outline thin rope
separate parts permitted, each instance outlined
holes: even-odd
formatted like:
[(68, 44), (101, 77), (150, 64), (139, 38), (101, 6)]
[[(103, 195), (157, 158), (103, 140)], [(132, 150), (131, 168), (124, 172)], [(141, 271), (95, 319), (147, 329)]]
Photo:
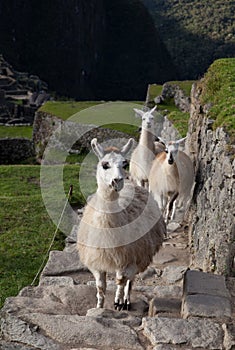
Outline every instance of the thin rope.
[(70, 197), (72, 195), (73, 189), (73, 185), (70, 185), (70, 187), (65, 204), (63, 209), (58, 223), (56, 229), (54, 233), (50, 244), (48, 249), (40, 266), (38, 271), (31, 284), (31, 286), (33, 286), (43, 268), (45, 264), (45, 262), (48, 256), (53, 244), (58, 231), (67, 205)]

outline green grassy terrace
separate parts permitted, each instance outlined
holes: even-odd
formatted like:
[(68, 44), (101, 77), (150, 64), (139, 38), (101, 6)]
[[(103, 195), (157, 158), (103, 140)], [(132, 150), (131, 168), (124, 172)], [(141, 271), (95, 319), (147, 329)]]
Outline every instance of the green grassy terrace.
[(212, 107), (209, 112), (209, 118), (216, 120), (213, 125), (214, 129), (218, 127), (224, 127), (226, 131), (227, 131), (231, 138), (231, 142), (235, 142), (235, 61), (234, 57), (229, 59), (220, 59), (215, 61), (210, 67), (204, 77), (202, 84), (203, 93), (202, 94), (202, 103), (211, 103)]
[[(188, 127), (189, 113), (186, 113), (182, 112), (176, 107), (173, 99), (167, 99), (169, 100), (163, 102), (162, 104), (158, 105), (158, 109), (160, 113), (166, 114), (165, 110), (166, 112), (167, 110), (167, 115), (168, 119), (172, 122), (177, 130), (178, 130), (182, 137), (185, 137), (187, 133)], [(195, 81), (187, 80), (185, 81), (172, 81), (168, 82), (169, 84), (174, 85), (178, 85), (184, 92), (186, 96), (190, 96), (192, 85)], [(155, 97), (161, 94), (162, 90), (162, 85), (155, 84), (151, 84), (149, 87), (149, 101), (153, 101)]]
[(32, 126), (0, 126), (0, 138), (15, 138), (19, 137), (20, 138), (26, 138), (31, 139), (32, 137)]
[[(44, 259), (56, 228), (49, 216), (44, 205), (41, 194), (40, 183), (40, 166), (14, 165), (8, 166), (0, 166), (0, 186), (1, 190), (0, 197), (0, 300), (0, 307), (2, 306), (6, 297), (17, 295), (23, 287), (31, 284), (38, 270)], [(78, 180), (79, 170), (79, 165), (65, 165), (63, 173), (63, 180), (64, 194), (67, 195), (71, 183), (74, 187), (73, 195), (71, 199), (71, 203), (77, 206), (82, 206), (85, 200), (81, 193)], [(59, 250), (63, 249), (64, 243), (64, 236), (59, 230), (51, 250)], [(51, 172), (57, 172), (56, 166)]]
[[(112, 102), (98, 101), (80, 101), (68, 100), (66, 101), (49, 101), (40, 108), (39, 111), (48, 113), (64, 120), (70, 119), (81, 123), (98, 125), (107, 128), (113, 129), (124, 132), (132, 136), (137, 137), (138, 135), (138, 127), (141, 123), (141, 119), (136, 119), (134, 115), (133, 108), (142, 108), (144, 101), (131, 101), (127, 102), (119, 101)], [(170, 120), (175, 123), (176, 128), (178, 128), (181, 134), (185, 137), (187, 130), (187, 126), (189, 114), (185, 114), (179, 111), (175, 105), (173, 100), (169, 100), (158, 107), (159, 111), (165, 113), (167, 112)], [(0, 126), (0, 138), (8, 137), (10, 138), (19, 137), (32, 138), (32, 126)], [(192, 81), (177, 81), (168, 83), (179, 85), (186, 93), (189, 97), (192, 84)], [(162, 89), (162, 85), (154, 84), (150, 84), (150, 102), (156, 96), (161, 94)]]

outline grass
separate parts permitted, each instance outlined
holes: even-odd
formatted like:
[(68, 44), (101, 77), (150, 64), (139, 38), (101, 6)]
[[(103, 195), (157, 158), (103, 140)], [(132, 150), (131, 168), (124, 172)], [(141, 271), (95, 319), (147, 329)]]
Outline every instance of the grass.
[[(6, 297), (17, 295), (22, 288), (30, 284), (35, 276), (43, 260), (55, 231), (55, 225), (48, 214), (42, 199), (40, 183), (40, 166), (18, 165), (11, 165), (9, 166), (0, 166), (0, 185), (1, 189), (0, 202), (0, 219), (1, 223), (0, 230), (0, 307), (2, 306)], [(80, 190), (78, 178), (80, 165), (66, 165), (63, 170), (63, 180), (64, 196), (68, 193), (70, 185), (73, 184), (74, 191), (70, 203), (79, 207), (85, 203), (85, 199)], [(52, 250), (61, 250), (64, 246), (64, 234), (59, 231), (53, 245)], [(57, 167), (51, 167), (52, 173), (57, 174)], [(54, 189), (58, 185), (54, 182)]]
[(229, 59), (220, 59), (215, 61), (210, 67), (204, 77), (202, 84), (203, 91), (202, 94), (202, 103), (211, 103), (212, 107), (209, 112), (209, 117), (215, 121), (213, 125), (214, 129), (218, 127), (223, 127), (227, 131), (231, 138), (231, 142), (235, 141), (235, 73), (235, 61), (234, 57)]
[[(63, 120), (68, 117), (70, 120), (85, 124), (92, 124), (120, 131), (135, 137), (138, 137), (138, 128), (141, 123), (141, 119), (136, 118), (132, 108), (141, 108), (144, 103), (139, 101), (124, 102), (120, 101), (100, 103), (91, 102), (91, 105), (87, 102), (78, 102), (76, 103), (72, 101), (64, 102), (59, 101), (55, 102), (47, 102), (40, 110), (59, 116), (63, 116)], [(178, 110), (174, 103), (174, 99), (169, 99), (158, 106), (159, 113), (160, 112), (166, 113), (166, 109), (170, 119), (175, 125), (175, 126), (183, 136), (186, 135), (188, 126), (189, 113), (183, 113)], [(162, 85), (153, 84), (149, 85), (150, 101), (156, 96), (161, 94), (162, 89)], [(179, 85), (189, 96), (193, 81), (186, 81), (184, 82), (170, 82)], [(78, 107), (78, 111), (76, 113), (74, 105)], [(73, 115), (69, 115), (71, 111), (75, 112)]]
[[(56, 116), (64, 120), (70, 120), (85, 124), (92, 124), (120, 131), (135, 137), (138, 137), (138, 128), (141, 123), (140, 119), (135, 118), (135, 113), (133, 112), (133, 108), (141, 108), (145, 102), (141, 101), (131, 101), (127, 102), (119, 101), (112, 102), (96, 101), (75, 101), (72, 100), (68, 101), (49, 101), (42, 106), (39, 110)], [(0, 137), (21, 137), (32, 138), (32, 127), (6, 127), (2, 126), (0, 129)], [(158, 106), (160, 112), (163, 111), (168, 110), (168, 112), (179, 112), (172, 99), (169, 100)], [(162, 89), (162, 85), (152, 84), (149, 86), (150, 100), (161, 94)], [(193, 82), (187, 81), (183, 82), (170, 82), (176, 84), (178, 84), (188, 94), (192, 83)]]
[(172, 122), (174, 126), (178, 131), (182, 137), (185, 137), (187, 133), (188, 129), (189, 113), (182, 112), (178, 110), (179, 111), (174, 111), (168, 114), (168, 119)]
[(79, 123), (86, 124), (90, 124), (107, 128), (118, 130), (136, 137), (136, 132), (142, 120), (136, 118), (134, 113), (133, 108), (142, 108), (143, 102), (134, 101), (128, 102), (119, 101), (111, 102), (78, 102), (68, 101), (64, 102), (60, 101), (52, 102), (50, 101), (45, 104), (40, 110), (60, 117), (64, 120), (68, 120)]
[(0, 126), (0, 138), (18, 138), (18, 137), (22, 138), (26, 138), (31, 139), (32, 137), (32, 130), (33, 130), (32, 126)]
[[(172, 85), (177, 85), (179, 86), (181, 90), (183, 90), (186, 95), (186, 96), (190, 96), (192, 85), (195, 81), (193, 80), (187, 80), (183, 81), (170, 81), (166, 83)], [(150, 84), (149, 87), (149, 100), (153, 102), (154, 98), (160, 95), (161, 95), (163, 85), (154, 84)]]
[[(175, 105), (174, 100), (173, 98), (169, 98), (157, 106), (160, 113), (167, 114), (168, 119), (174, 124), (174, 126), (179, 132), (182, 137), (185, 137), (187, 133), (188, 129), (188, 123), (190, 115), (189, 113), (181, 112)], [(186, 96), (190, 96), (192, 85), (195, 81), (171, 81), (167, 83), (173, 85), (177, 85), (185, 92)], [(150, 85), (149, 86), (149, 95), (150, 101), (154, 101), (153, 100), (156, 96), (161, 95), (162, 89), (162, 85), (152, 84)]]
[(66, 120), (73, 115), (83, 110), (102, 103), (104, 102), (100, 101), (78, 101), (80, 102), (72, 101), (48, 101), (48, 102), (41, 107), (40, 107), (39, 111), (47, 112), (48, 113), (56, 116), (64, 120)]
[[(17, 295), (21, 289), (31, 283), (39, 268), (42, 262), (47, 250), (54, 232), (55, 228), (45, 210), (41, 197), (37, 196), (30, 196), (30, 200), (26, 197), (22, 197), (0, 198), (1, 205), (0, 216), (2, 224), (0, 234), (1, 238), (0, 249), (0, 305), (1, 307), (6, 297)], [(63, 243), (62, 237), (60, 233), (54, 243), (52, 249), (62, 249)]]
[(176, 85), (178, 85), (183, 92), (187, 95), (185, 96), (190, 96), (191, 92), (192, 84), (196, 81), (194, 80), (185, 80), (183, 81), (170, 81), (169, 84)]
[(162, 89), (162, 85), (156, 84), (149, 84), (149, 91), (148, 89), (149, 97), (149, 101), (153, 101), (155, 97), (159, 96), (160, 94), (161, 96)]

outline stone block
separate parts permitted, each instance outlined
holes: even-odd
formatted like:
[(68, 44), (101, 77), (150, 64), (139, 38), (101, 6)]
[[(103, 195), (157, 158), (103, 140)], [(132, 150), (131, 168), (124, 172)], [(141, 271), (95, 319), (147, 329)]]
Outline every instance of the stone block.
[(142, 325), (143, 327), (145, 336), (149, 339), (152, 345), (155, 346), (162, 344), (183, 345), (193, 348), (197, 348), (197, 347), (209, 350), (212, 349), (223, 349), (223, 332), (221, 327), (219, 324), (208, 319), (205, 320), (196, 318), (190, 319), (169, 318), (159, 317), (155, 318), (147, 317), (143, 319)]
[(162, 276), (163, 280), (171, 284), (173, 284), (180, 281), (183, 277), (185, 272), (187, 271), (188, 267), (186, 266), (167, 266), (163, 271)]
[[(51, 350), (61, 350), (60, 345), (49, 338), (45, 335), (38, 332), (38, 328), (33, 321), (31, 324), (16, 316), (11, 313), (1, 314), (1, 336), (10, 343), (22, 344), (22, 346), (16, 350), (25, 349), (30, 349), (34, 348), (35, 349), (46, 350), (50, 349)], [(9, 350), (14, 350), (11, 348), (10, 346)], [(7, 347), (2, 350), (8, 349)]]
[(52, 314), (65, 314), (86, 315), (87, 310), (96, 306), (96, 288), (91, 286), (83, 285), (66, 286), (56, 285), (50, 285), (48, 286), (42, 286), (31, 288), (26, 288), (21, 292), (21, 296), (7, 298), (3, 308), (3, 312), (8, 312), (20, 314), (33, 312), (37, 313)]
[(220, 275), (216, 275), (211, 273), (205, 273), (200, 271), (192, 270), (188, 270), (185, 275), (184, 284), (184, 295), (203, 294), (211, 295), (229, 298), (230, 296), (226, 286), (225, 279), (225, 277)]
[(162, 298), (177, 298), (181, 299), (182, 298), (183, 290), (182, 286), (173, 285), (163, 286), (159, 285), (154, 288), (154, 293), (157, 297)]
[(68, 286), (66, 287), (73, 286), (74, 284), (74, 282), (72, 278), (67, 276), (59, 276), (45, 277), (41, 276), (39, 285), (42, 286)]
[(60, 276), (65, 275), (68, 273), (74, 273), (84, 271), (88, 271), (88, 270), (81, 262), (77, 251), (75, 251), (71, 253), (69, 253), (65, 251), (51, 251), (49, 257), (48, 261), (42, 273), (42, 276)]
[(132, 327), (138, 327), (141, 325), (142, 321), (141, 317), (136, 316), (131, 313), (122, 311), (117, 311), (109, 309), (101, 308), (94, 308), (88, 310), (86, 316), (88, 316), (98, 318), (114, 319), (117, 320), (123, 324)]
[(223, 324), (222, 327), (224, 331), (224, 348), (227, 350), (234, 350), (235, 348), (235, 324)]
[(173, 314), (175, 317), (180, 316), (181, 304), (181, 300), (177, 299), (157, 298), (155, 298), (150, 301), (149, 310), (149, 316), (153, 317), (160, 314), (163, 315), (163, 314), (167, 314), (167, 316)]
[[(40, 332), (42, 332), (55, 343), (60, 345), (60, 349), (66, 346), (66, 348), (80, 348), (81, 343), (86, 348), (91, 347), (105, 349), (128, 349), (143, 350), (143, 349), (138, 340), (138, 336), (134, 330), (128, 326), (122, 324), (116, 320), (107, 318), (96, 318), (88, 316), (66, 315), (53, 315), (37, 314), (31, 313), (33, 314), (25, 314), (23, 317), (24, 321), (30, 324), (38, 325)], [(51, 348), (48, 346), (47, 350)]]
[(140, 278), (143, 280), (150, 278), (156, 274), (156, 269), (153, 267), (148, 267), (145, 271), (139, 274)]
[(209, 273), (205, 273), (200, 271), (196, 271), (190, 270), (185, 274), (182, 307), (181, 313), (183, 318), (186, 318), (191, 316), (196, 317), (211, 317), (222, 318), (231, 317), (231, 309), (230, 296), (228, 291), (226, 287), (225, 280), (224, 276), (216, 275)]
[(184, 319), (191, 316), (198, 317), (214, 317), (218, 318), (231, 317), (231, 308), (230, 301), (226, 298), (209, 295), (199, 294), (194, 295), (187, 295), (182, 304), (182, 308), (181, 312)]
[(26, 346), (23, 344), (18, 343), (14, 342), (10, 342), (2, 341), (0, 339), (0, 350), (35, 350), (35, 347), (30, 347)]
[[(169, 344), (160, 344), (156, 346), (152, 349), (155, 350), (179, 350), (179, 347), (177, 346), (176, 346)], [(189, 346), (183, 347), (185, 346), (180, 346), (180, 348), (182, 350), (192, 350), (192, 348), (187, 347)]]

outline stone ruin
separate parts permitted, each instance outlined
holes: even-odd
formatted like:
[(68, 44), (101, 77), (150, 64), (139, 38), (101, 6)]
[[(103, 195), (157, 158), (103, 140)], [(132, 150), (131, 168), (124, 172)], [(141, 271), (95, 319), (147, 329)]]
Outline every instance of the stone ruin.
[(186, 95), (184, 91), (176, 84), (172, 83), (165, 83), (163, 85), (161, 94), (155, 97), (154, 101), (157, 105), (160, 104), (169, 99), (174, 99), (175, 106), (181, 111), (184, 112), (190, 112), (190, 107), (191, 101), (190, 97)]
[(50, 96), (47, 91), (48, 87), (46, 83), (42, 81), (39, 77), (28, 73), (15, 71), (9, 63), (5, 60), (0, 53), (0, 125), (28, 124), (32, 125), (33, 123), (35, 112), (40, 106), (50, 98)]

